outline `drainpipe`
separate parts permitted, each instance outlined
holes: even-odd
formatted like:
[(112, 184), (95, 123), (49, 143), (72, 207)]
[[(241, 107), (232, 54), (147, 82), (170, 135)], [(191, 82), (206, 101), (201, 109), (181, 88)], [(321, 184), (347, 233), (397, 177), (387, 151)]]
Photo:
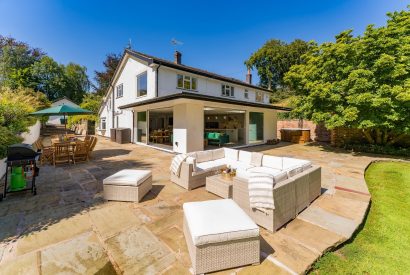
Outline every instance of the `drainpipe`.
[(158, 67), (156, 69), (156, 86), (155, 93), (155, 97), (158, 97), (158, 84), (159, 80), (158, 82), (159, 76), (159, 67), (162, 65), (158, 65)]

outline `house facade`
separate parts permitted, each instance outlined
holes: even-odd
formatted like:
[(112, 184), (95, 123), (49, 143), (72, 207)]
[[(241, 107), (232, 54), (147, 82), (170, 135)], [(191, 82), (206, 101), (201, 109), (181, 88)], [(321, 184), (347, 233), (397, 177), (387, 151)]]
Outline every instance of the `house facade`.
[[(66, 97), (62, 97), (52, 102), (51, 105), (53, 107), (64, 105), (66, 105), (74, 107), (78, 107), (80, 106), (76, 104)], [(60, 116), (56, 115), (54, 116), (49, 116), (49, 118), (47, 122), (47, 124), (52, 125), (64, 125), (64, 116)]]
[(131, 128), (131, 142), (153, 146), (180, 153), (183, 153), (211, 148), (217, 146), (229, 146), (234, 147), (265, 143), (268, 139), (276, 139), (276, 115), (278, 110), (285, 110), (286, 108), (272, 106), (269, 102), (270, 90), (264, 89), (251, 84), (251, 75), (248, 71), (246, 82), (226, 77), (181, 64), (181, 56), (180, 52), (175, 52), (174, 62), (168, 61), (131, 50), (126, 49), (113, 78), (110, 87), (105, 96), (99, 112), (100, 122), (97, 129), (97, 133), (102, 136), (109, 137), (111, 128)]

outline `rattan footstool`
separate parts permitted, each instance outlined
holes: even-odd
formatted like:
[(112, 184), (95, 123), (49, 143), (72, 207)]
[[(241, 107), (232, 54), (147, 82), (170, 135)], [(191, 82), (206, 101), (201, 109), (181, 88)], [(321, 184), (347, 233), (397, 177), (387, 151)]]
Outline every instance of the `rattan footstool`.
[(184, 233), (190, 256), (194, 274), (199, 274), (232, 268), (252, 264), (260, 264), (260, 249), (259, 228), (233, 200), (228, 199), (197, 202), (188, 202), (183, 205), (184, 215)]
[(118, 172), (108, 177), (103, 180), (103, 187), (104, 197), (106, 200), (123, 201), (129, 201), (138, 202), (151, 190), (152, 186), (152, 175), (150, 170), (140, 170), (126, 169)]

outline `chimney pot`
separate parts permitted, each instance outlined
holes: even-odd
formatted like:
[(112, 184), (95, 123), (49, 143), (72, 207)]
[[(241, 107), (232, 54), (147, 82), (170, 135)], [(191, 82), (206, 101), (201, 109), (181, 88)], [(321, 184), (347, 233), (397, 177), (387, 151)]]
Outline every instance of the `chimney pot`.
[(248, 84), (252, 84), (252, 75), (250, 70), (249, 67), (247, 73), (246, 77), (246, 81)]
[(181, 52), (177, 51), (175, 51), (174, 56), (174, 63), (177, 64), (181, 64), (181, 59), (182, 55)]

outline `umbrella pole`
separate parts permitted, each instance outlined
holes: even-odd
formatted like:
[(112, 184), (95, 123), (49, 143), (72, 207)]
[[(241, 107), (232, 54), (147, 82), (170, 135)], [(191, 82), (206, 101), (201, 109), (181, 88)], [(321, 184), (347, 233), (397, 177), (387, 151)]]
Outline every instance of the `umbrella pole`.
[[(66, 119), (66, 115), (64, 112), (64, 119), (65, 127), (65, 131), (67, 129), (66, 126), (67, 122)], [(66, 133), (67, 135), (67, 132)]]

